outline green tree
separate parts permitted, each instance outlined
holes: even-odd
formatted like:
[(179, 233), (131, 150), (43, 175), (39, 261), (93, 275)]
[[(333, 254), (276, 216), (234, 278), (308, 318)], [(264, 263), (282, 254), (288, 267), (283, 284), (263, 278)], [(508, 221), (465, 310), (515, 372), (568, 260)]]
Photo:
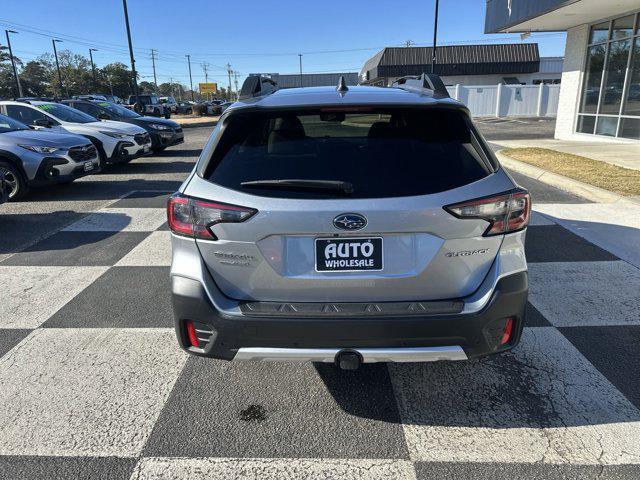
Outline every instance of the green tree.
[(139, 93), (154, 93), (155, 91), (155, 86), (152, 82), (146, 81), (143, 81), (139, 82), (138, 87)]
[(31, 60), (24, 65), (24, 67), (20, 73), (20, 79), (24, 96), (45, 96), (52, 93), (50, 86), (50, 73), (40, 61), (36, 60)]
[(99, 85), (97, 93), (113, 94), (122, 98), (125, 99), (132, 93), (132, 73), (126, 65), (120, 62), (115, 62), (98, 69)]

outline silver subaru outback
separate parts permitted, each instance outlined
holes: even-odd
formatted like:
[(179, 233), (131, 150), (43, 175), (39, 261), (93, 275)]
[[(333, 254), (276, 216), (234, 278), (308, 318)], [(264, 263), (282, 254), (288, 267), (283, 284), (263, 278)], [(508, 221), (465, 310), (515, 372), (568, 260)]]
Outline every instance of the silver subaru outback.
[(516, 345), (522, 332), (528, 288), (524, 241), (531, 210), (530, 196), (505, 172), (473, 125), (466, 107), (450, 98), (437, 75), (402, 78), (391, 87), (324, 87), (281, 90), (267, 77), (249, 77), (243, 86), (240, 99), (225, 112), (204, 148), (194, 171), (168, 202), (168, 220), (172, 233), (173, 253), (171, 283), (177, 337), (181, 346), (192, 354), (230, 360), (335, 362), (342, 369), (353, 369), (366, 362), (416, 362), (440, 360), (463, 360), (508, 350)]

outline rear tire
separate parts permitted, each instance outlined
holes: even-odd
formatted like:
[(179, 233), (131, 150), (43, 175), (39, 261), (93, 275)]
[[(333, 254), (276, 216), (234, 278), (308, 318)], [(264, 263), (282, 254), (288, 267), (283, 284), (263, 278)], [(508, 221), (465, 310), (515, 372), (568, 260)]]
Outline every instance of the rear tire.
[(20, 169), (12, 163), (0, 160), (0, 169), (4, 174), (5, 188), (8, 188), (8, 201), (15, 201), (24, 197), (29, 189), (26, 183), (26, 181)]

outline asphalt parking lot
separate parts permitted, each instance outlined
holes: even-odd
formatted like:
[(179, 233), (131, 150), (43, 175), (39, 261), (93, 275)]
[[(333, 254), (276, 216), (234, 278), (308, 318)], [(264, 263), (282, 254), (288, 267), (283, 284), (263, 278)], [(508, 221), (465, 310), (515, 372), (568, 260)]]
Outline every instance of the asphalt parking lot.
[[(640, 478), (640, 351), (640, 268), (607, 249), (606, 242), (589, 239), (589, 225), (568, 223), (563, 213), (570, 209), (596, 219), (600, 206), (526, 177), (513, 175), (533, 195), (535, 212), (526, 245), (530, 271), (530, 299), (527, 323), (521, 344), (509, 354), (468, 362), (366, 366), (354, 372), (337, 371), (332, 365), (240, 364), (189, 357), (178, 349), (174, 336), (168, 285), (170, 250), (164, 207), (166, 198), (188, 174), (211, 129), (185, 129), (186, 142), (158, 156), (147, 157), (59, 188), (35, 192), (22, 202), (0, 205), (0, 479), (32, 478), (97, 479), (324, 478), (455, 479)], [(489, 140), (506, 128), (480, 125)]]
[(553, 138), (555, 127), (555, 119), (546, 117), (540, 118), (535, 117), (507, 118), (498, 118), (488, 117), (473, 119), (485, 138), (492, 140), (517, 140), (549, 138)]

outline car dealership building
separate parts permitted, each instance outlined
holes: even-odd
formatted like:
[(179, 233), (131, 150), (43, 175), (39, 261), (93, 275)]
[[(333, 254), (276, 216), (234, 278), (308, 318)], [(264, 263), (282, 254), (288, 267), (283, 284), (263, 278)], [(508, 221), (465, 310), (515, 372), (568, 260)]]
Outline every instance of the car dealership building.
[(485, 33), (498, 33), (552, 31), (566, 31), (567, 35), (555, 134), (556, 138), (626, 142), (640, 141), (640, 0), (487, 0), (486, 7)]

